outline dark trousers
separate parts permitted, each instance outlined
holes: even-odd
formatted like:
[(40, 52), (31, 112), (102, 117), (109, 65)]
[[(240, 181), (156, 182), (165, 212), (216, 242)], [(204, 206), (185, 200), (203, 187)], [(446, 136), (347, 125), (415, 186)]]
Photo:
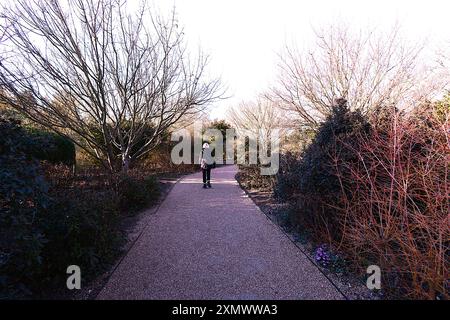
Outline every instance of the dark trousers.
[(208, 165), (206, 169), (202, 169), (203, 177), (203, 183), (206, 184), (208, 182), (210, 182), (211, 167)]

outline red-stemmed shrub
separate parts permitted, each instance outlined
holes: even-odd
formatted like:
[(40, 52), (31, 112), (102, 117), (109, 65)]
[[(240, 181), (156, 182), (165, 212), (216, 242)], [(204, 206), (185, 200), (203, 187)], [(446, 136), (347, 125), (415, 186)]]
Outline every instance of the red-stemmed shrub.
[(378, 108), (365, 117), (340, 105), (318, 131), (315, 139), (295, 164), (290, 163), (289, 169), (282, 168), (275, 187), (275, 195), (291, 204), (290, 220), (299, 227), (307, 230), (318, 243), (327, 242), (348, 260), (356, 271), (363, 275), (369, 265), (379, 265), (382, 272), (382, 288), (396, 298), (449, 298), (449, 208), (450, 182), (448, 168), (450, 157), (449, 121), (450, 104), (429, 104), (416, 107), (412, 112), (403, 112), (391, 107)]
[(341, 185), (340, 196), (335, 203), (328, 203), (338, 212), (340, 225), (340, 238), (333, 239), (335, 244), (362, 267), (369, 263), (379, 265), (384, 273), (384, 283), (397, 294), (412, 298), (426, 298), (431, 299), (448, 297), (449, 235), (449, 175), (448, 168), (450, 152), (449, 147), (449, 112), (439, 113), (434, 104), (418, 106), (412, 113), (405, 114), (392, 109), (377, 110), (371, 119), (372, 129), (369, 134), (359, 136), (358, 143), (344, 145), (357, 156), (358, 162), (343, 162), (337, 153), (331, 155), (333, 166)]

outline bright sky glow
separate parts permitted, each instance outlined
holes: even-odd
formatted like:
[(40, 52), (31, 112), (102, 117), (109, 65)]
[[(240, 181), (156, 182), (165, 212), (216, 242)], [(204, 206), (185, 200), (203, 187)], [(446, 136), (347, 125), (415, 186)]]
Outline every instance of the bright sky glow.
[[(184, 27), (188, 43), (193, 53), (197, 52), (199, 47), (210, 56), (209, 73), (214, 77), (221, 76), (224, 86), (228, 88), (227, 94), (230, 98), (214, 104), (211, 109), (210, 118), (223, 118), (227, 107), (235, 105), (244, 100), (251, 100), (276, 82), (278, 55), (286, 43), (309, 47), (313, 45), (313, 28), (327, 27), (334, 23), (344, 23), (358, 31), (367, 28), (388, 31), (396, 23), (400, 24), (402, 34), (410, 41), (426, 41), (428, 51), (434, 53), (444, 46), (450, 51), (450, 0), (379, 0), (375, 1), (363, 0), (144, 0), (159, 10), (162, 15), (168, 15), (175, 6), (180, 25)], [(139, 0), (126, 0), (131, 9), (137, 5)], [(0, 0), (2, 4), (14, 2), (14, 0)]]
[(175, 4), (180, 22), (184, 26), (190, 46), (195, 49), (200, 45), (203, 50), (210, 55), (211, 61), (209, 67), (210, 73), (221, 75), (224, 83), (229, 89), (228, 94), (233, 97), (219, 103), (212, 108), (211, 118), (222, 117), (227, 106), (235, 104), (242, 100), (251, 99), (271, 85), (276, 77), (277, 54), (286, 42), (307, 45), (311, 43), (312, 27), (318, 28), (326, 26), (334, 22), (342, 21), (357, 29), (368, 27), (375, 27), (386, 30), (398, 21), (404, 35), (411, 40), (428, 39), (429, 47), (434, 49), (446, 42), (450, 41), (450, 0), (379, 0), (375, 1), (357, 0), (232, 0), (154, 0), (163, 13)]

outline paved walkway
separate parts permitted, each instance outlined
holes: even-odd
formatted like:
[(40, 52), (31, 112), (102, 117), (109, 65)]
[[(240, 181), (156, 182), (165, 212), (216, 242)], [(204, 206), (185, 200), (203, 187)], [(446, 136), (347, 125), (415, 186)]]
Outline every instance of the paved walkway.
[(201, 189), (201, 174), (197, 173), (186, 177), (176, 184), (155, 215), (149, 219), (149, 223), (142, 235), (117, 268), (99, 295), (97, 299), (342, 299), (341, 295), (318, 270), (278, 228), (272, 224), (253, 202), (242, 191), (234, 178), (237, 168), (233, 166), (225, 166), (212, 170), (213, 189)]

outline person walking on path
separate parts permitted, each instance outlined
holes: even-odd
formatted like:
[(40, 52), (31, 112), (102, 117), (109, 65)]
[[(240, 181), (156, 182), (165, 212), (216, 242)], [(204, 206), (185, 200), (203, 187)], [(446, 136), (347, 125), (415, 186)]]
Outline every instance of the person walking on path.
[[(202, 173), (198, 172), (184, 177), (171, 190), (154, 215), (148, 212), (142, 233), (112, 274), (97, 297), (98, 300), (138, 299), (143, 300), (243, 300), (346, 299), (330, 281), (279, 227), (273, 224), (240, 187), (235, 178), (239, 168), (235, 165), (213, 168), (215, 191), (194, 192), (193, 187), (201, 188)], [(198, 159), (201, 149), (195, 155)]]
[(202, 169), (203, 177), (203, 187), (204, 189), (209, 188), (211, 188), (211, 169), (213, 168), (214, 164), (213, 158), (211, 154), (211, 149), (209, 143), (205, 142), (203, 145), (201, 154), (199, 162)]

